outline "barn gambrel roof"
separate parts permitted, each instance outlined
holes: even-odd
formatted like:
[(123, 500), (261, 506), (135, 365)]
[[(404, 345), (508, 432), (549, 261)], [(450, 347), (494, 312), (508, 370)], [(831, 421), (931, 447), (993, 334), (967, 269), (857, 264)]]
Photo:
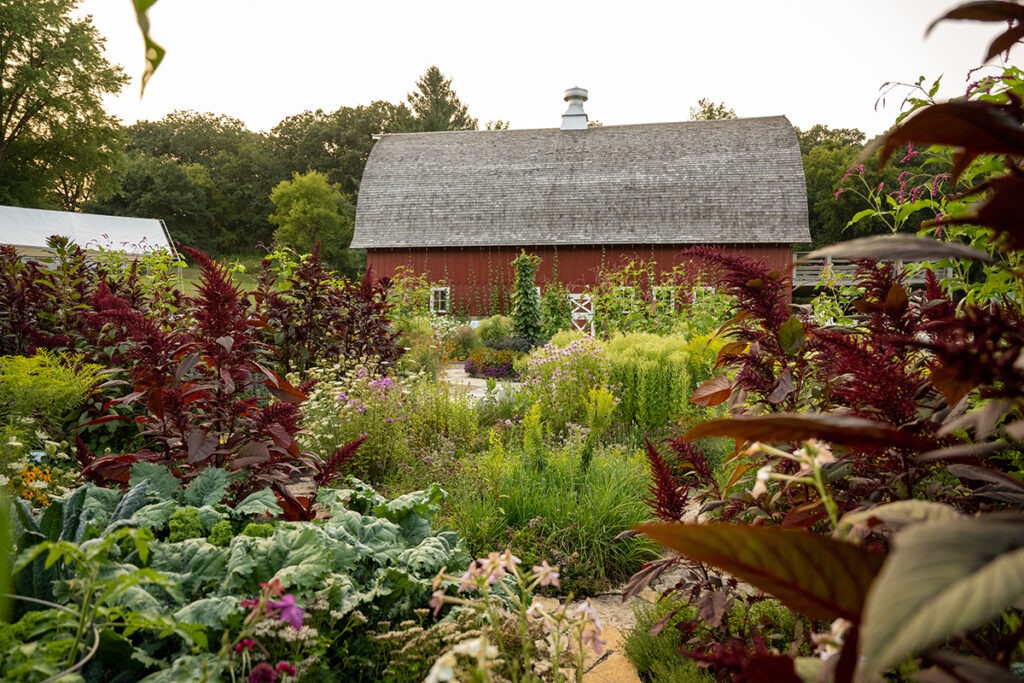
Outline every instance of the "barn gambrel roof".
[(809, 242), (806, 190), (800, 151), (795, 132), (786, 117), (771, 117), (620, 126), (598, 126), (572, 132), (555, 129), (439, 132), (385, 135), (374, 145), (361, 181), (353, 248), (565, 245), (777, 243), (782, 244)]

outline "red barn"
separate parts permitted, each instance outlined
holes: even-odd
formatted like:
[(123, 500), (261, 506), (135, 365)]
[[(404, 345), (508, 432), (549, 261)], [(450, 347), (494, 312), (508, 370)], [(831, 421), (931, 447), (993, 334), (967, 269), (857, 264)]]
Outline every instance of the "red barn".
[(804, 174), (796, 133), (785, 116), (620, 126), (588, 126), (581, 106), (587, 91), (567, 90), (570, 106), (560, 129), (437, 132), (382, 135), (371, 152), (361, 183), (352, 248), (366, 248), (368, 265), (379, 276), (391, 276), (400, 265), (441, 284), (432, 297), (433, 308), (478, 316), (493, 313), (491, 305), (508, 291), (514, 278), (510, 262), (523, 250), (541, 257), (537, 281), (542, 286), (556, 278), (576, 293), (593, 284), (602, 268), (616, 268), (626, 259), (656, 261), (659, 272), (673, 269), (680, 251), (693, 245), (717, 245), (767, 260), (772, 268), (785, 269), (791, 264), (793, 244), (810, 242)]

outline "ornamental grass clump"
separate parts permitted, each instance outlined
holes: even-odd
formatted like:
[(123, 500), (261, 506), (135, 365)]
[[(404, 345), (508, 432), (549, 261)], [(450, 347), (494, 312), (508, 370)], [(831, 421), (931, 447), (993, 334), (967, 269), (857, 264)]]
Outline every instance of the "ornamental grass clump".
[(557, 435), (564, 433), (569, 423), (586, 424), (587, 405), (590, 389), (608, 388), (610, 365), (601, 342), (588, 336), (571, 341), (564, 349), (550, 343), (533, 352), (521, 365), (521, 375), (524, 386), (540, 406), (543, 420), (552, 434)]
[(594, 595), (623, 580), (654, 556), (654, 545), (643, 539), (615, 539), (619, 534), (649, 518), (644, 499), (649, 481), (642, 454), (613, 446), (592, 444), (587, 428), (575, 426), (559, 447), (549, 446), (535, 405), (524, 419), (522, 430), (506, 425), (496, 425), (490, 433), (488, 450), (468, 461), (464, 473), (452, 489), (447, 521), (464, 537), (471, 552), (479, 554), (498, 544), (507, 545), (526, 562), (537, 563), (546, 558), (561, 565), (561, 590), (579, 595)]

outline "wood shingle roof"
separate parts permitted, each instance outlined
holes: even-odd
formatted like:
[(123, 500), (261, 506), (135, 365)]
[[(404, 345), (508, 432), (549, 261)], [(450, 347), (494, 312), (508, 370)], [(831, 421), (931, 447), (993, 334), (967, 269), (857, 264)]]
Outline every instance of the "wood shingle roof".
[(563, 245), (775, 243), (809, 242), (805, 181), (797, 137), (787, 118), (775, 117), (600, 127), (571, 131), (556, 129), (441, 132), (387, 135), (378, 140), (369, 157), (360, 188), (353, 248)]

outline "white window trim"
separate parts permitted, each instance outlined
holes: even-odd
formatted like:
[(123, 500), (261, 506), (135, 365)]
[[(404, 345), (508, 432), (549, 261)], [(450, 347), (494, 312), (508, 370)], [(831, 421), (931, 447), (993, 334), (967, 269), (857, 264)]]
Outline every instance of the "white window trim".
[(697, 303), (699, 299), (703, 298), (709, 295), (713, 296), (716, 292), (716, 288), (711, 286), (699, 286), (692, 289), (690, 298), (692, 303)]
[(449, 314), (451, 306), (451, 288), (447, 286), (441, 287), (432, 287), (430, 291), (430, 299), (429, 301), (431, 314)]
[(676, 297), (676, 287), (669, 285), (656, 285), (651, 288), (652, 297), (656, 304), (660, 306), (665, 306), (671, 309), (675, 309)]

